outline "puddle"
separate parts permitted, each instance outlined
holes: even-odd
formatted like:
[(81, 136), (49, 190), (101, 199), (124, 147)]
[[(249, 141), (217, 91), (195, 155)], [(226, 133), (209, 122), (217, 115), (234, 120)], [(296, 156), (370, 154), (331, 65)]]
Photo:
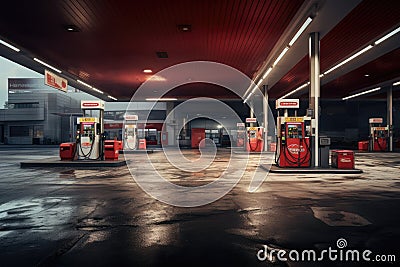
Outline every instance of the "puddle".
[(343, 211), (338, 211), (331, 207), (311, 207), (312, 211), (313, 211), (314, 217), (320, 220), (326, 224), (330, 226), (364, 226), (373, 224), (361, 216), (357, 214), (349, 212)]

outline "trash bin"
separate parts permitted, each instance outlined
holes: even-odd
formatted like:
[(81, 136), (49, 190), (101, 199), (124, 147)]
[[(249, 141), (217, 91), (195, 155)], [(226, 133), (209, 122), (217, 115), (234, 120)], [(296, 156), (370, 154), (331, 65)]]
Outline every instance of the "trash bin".
[(146, 150), (146, 139), (139, 139), (139, 149), (142, 150)]
[(363, 151), (368, 151), (369, 143), (369, 141), (359, 141), (358, 144), (358, 150)]
[(332, 152), (332, 167), (340, 169), (353, 169), (355, 168), (354, 157), (354, 152), (350, 150), (335, 150), (333, 151)]
[(270, 143), (270, 152), (276, 152), (276, 143)]
[(61, 160), (73, 160), (75, 156), (76, 148), (76, 143), (63, 143), (59, 145), (61, 146), (60, 147), (59, 152)]
[(319, 166), (322, 168), (329, 168), (329, 162), (330, 150), (331, 140), (330, 138), (325, 136), (321, 136), (319, 139), (319, 155), (320, 153), (319, 162)]
[(104, 156), (106, 160), (117, 160), (119, 156), (119, 144), (117, 140), (106, 140), (104, 144)]

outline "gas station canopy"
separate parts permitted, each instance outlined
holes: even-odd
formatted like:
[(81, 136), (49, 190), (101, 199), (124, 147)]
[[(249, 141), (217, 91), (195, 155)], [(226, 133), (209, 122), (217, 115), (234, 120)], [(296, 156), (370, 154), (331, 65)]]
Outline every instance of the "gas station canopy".
[[(106, 100), (128, 101), (136, 89), (153, 74), (173, 65), (190, 61), (213, 61), (225, 64), (240, 70), (256, 82), (268, 71), (262, 84), (267, 85), (270, 98), (279, 98), (307, 83), (309, 79), (308, 42), (309, 32), (320, 32), (321, 70), (321, 98), (342, 98), (355, 93), (377, 87), (389, 86), (400, 80), (400, 1), (354, 0), (350, 1), (322, 0), (313, 1), (295, 0), (215, 1), (211, 0), (197, 1), (129, 1), (83, 0), (61, 1), (16, 1), (3, 2), (0, 14), (0, 39), (15, 47), (18, 51), (0, 45), (0, 55), (41, 73), (47, 68), (41, 63), (47, 63), (60, 71), (59, 75), (67, 79), (70, 85)], [(198, 95), (232, 100), (238, 97), (226, 89), (208, 84), (189, 84), (175, 89), (168, 96), (184, 100)], [(304, 97), (307, 92), (305, 85), (303, 90), (299, 90), (293, 97)], [(294, 43), (290, 42), (303, 26), (304, 30)], [(377, 92), (372, 97), (385, 96)], [(395, 90), (394, 97), (400, 96)]]

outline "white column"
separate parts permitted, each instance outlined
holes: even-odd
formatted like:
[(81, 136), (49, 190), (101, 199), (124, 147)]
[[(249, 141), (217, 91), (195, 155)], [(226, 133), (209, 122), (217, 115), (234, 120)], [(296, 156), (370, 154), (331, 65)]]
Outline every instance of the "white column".
[(312, 163), (315, 167), (319, 167), (319, 110), (320, 88), (320, 39), (318, 32), (314, 32), (310, 34), (309, 41), (309, 48), (310, 70), (310, 95), (309, 108), (313, 110), (312, 131), (313, 136), (312, 149), (312, 154), (314, 162)]
[(389, 131), (389, 140), (388, 138), (389, 144), (389, 151), (392, 152), (393, 150), (393, 136), (392, 132), (393, 122), (393, 98), (392, 85), (390, 85), (390, 86), (387, 90), (387, 124)]
[(268, 151), (268, 113), (269, 109), (268, 96), (268, 89), (266, 85), (263, 85), (263, 97), (264, 95), (263, 104), (263, 108), (264, 120), (263, 124), (264, 130), (264, 151)]

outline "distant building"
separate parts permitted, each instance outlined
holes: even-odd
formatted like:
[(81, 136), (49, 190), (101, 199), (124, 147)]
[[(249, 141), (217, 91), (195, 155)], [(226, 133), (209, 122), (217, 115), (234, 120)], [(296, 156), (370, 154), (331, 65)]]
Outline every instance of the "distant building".
[(70, 126), (75, 117), (81, 113), (80, 106), (80, 100), (73, 97), (74, 93), (65, 93), (49, 87), (44, 84), (43, 78), (8, 78), (8, 102), (5, 108), (0, 110), (0, 143), (7, 144), (56, 144), (71, 140), (71, 135)]

